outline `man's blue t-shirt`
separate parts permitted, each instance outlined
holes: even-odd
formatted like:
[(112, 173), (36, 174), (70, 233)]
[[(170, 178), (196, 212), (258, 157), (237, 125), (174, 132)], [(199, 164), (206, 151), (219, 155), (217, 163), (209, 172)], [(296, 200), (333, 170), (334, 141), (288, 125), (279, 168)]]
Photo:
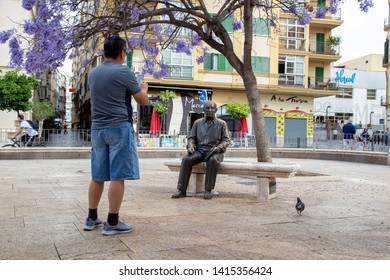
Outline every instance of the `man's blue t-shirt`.
[(104, 128), (114, 126), (126, 122), (132, 122), (133, 115), (132, 117), (131, 95), (139, 92), (140, 88), (136, 78), (129, 68), (121, 64), (114, 62), (104, 62), (90, 71), (88, 82), (91, 95), (90, 99), (91, 103), (92, 129)]

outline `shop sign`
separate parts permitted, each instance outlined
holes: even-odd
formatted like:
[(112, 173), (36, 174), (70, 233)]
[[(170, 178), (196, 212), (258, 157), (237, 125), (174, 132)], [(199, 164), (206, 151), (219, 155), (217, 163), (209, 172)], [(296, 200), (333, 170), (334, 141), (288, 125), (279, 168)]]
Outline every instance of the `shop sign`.
[(277, 97), (275, 94), (271, 97), (270, 101), (288, 102), (293, 103), (308, 103), (308, 100), (300, 98), (298, 97), (300, 96), (293, 96), (286, 98)]
[(336, 76), (335, 81), (343, 84), (352, 83), (352, 85), (355, 81), (356, 73), (354, 73), (349, 77), (344, 76), (344, 69), (341, 70), (336, 72)]

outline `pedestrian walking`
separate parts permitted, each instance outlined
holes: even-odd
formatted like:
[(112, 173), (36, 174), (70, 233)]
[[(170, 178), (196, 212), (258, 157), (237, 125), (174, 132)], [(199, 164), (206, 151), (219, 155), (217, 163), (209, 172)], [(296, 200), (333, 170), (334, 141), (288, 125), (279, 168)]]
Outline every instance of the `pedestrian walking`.
[(351, 117), (343, 127), (342, 129), (343, 135), (343, 149), (346, 149), (350, 147), (351, 150), (353, 150), (355, 145), (355, 137), (356, 129), (354, 125), (352, 124), (352, 120)]

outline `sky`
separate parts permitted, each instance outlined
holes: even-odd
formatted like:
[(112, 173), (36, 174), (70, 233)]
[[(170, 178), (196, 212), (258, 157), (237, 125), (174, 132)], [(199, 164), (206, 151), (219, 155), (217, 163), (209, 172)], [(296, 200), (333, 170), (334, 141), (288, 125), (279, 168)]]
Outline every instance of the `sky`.
[(342, 57), (339, 61), (335, 62), (336, 65), (351, 60), (370, 54), (384, 54), (384, 43), (387, 36), (384, 30), (384, 21), (388, 16), (389, 9), (387, 0), (373, 0), (374, 6), (366, 13), (362, 12), (359, 8), (358, 2), (355, 0), (346, 0), (345, 3), (340, 5), (341, 9), (341, 19), (344, 21), (342, 25), (332, 30), (332, 35), (338, 35), (342, 37), (342, 42), (340, 46), (340, 53)]
[[(345, 3), (340, 5), (341, 11), (341, 19), (344, 21), (342, 25), (332, 30), (332, 35), (338, 35), (342, 37), (342, 42), (340, 46), (340, 53), (342, 57), (339, 61), (335, 62), (335, 65), (367, 55), (372, 54), (384, 54), (384, 43), (386, 39), (386, 32), (384, 32), (384, 21), (388, 16), (389, 9), (387, 0), (373, 0), (374, 6), (367, 13), (360, 11), (357, 0), (345, 0)], [(59, 69), (62, 74), (66, 75), (70, 75), (71, 71), (71, 62), (66, 60), (64, 67)]]

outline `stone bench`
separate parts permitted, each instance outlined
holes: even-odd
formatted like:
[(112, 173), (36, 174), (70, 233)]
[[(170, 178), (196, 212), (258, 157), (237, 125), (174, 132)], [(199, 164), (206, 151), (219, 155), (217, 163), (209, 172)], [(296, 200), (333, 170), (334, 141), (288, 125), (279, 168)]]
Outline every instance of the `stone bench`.
[[(229, 161), (225, 161), (221, 162), (218, 169), (218, 174), (222, 174), (242, 176), (252, 176), (257, 177), (257, 197), (260, 199), (271, 199), (276, 197), (276, 178), (287, 178), (295, 175), (301, 168), (299, 164), (283, 164), (259, 162), (249, 162)], [(193, 166), (192, 173), (187, 191), (191, 193), (199, 193), (204, 191), (204, 179), (206, 162), (201, 163)], [(181, 159), (172, 159), (164, 161), (164, 164), (172, 171), (180, 171)]]

